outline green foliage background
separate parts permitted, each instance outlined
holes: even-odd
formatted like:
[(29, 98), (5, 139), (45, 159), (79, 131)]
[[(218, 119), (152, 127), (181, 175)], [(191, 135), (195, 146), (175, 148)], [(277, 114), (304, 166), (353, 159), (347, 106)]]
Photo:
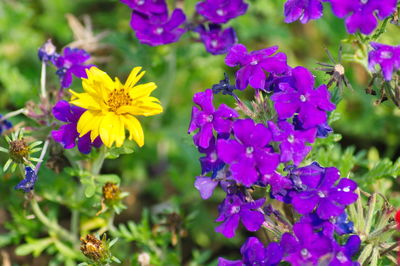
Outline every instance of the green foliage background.
[[(166, 204), (184, 216), (189, 218), (185, 224), (188, 234), (182, 241), (184, 263), (191, 265), (202, 265), (214, 263), (219, 255), (237, 258), (238, 248), (246, 237), (243, 232), (229, 241), (214, 231), (217, 206), (224, 197), (220, 192), (204, 202), (193, 186), (194, 177), (200, 173), (198, 154), (187, 132), (192, 104), (191, 97), (196, 92), (210, 87), (222, 79), (224, 71), (233, 76), (233, 71), (224, 65), (224, 55), (214, 56), (207, 53), (201, 43), (191, 41), (197, 36), (192, 33), (185, 34), (179, 42), (168, 46), (152, 47), (139, 44), (129, 26), (130, 9), (116, 0), (82, 0), (78, 1), (58, 0), (0, 0), (0, 110), (2, 114), (23, 107), (26, 101), (39, 99), (40, 62), (37, 57), (37, 50), (49, 37), (60, 48), (74, 40), (64, 14), (71, 13), (79, 18), (87, 13), (92, 18), (95, 34), (106, 30), (110, 33), (102, 42), (111, 46), (108, 62), (97, 65), (113, 77), (118, 76), (122, 81), (134, 66), (142, 66), (147, 72), (144, 80), (157, 82), (158, 88), (154, 95), (160, 99), (165, 109), (163, 115), (140, 120), (144, 123), (145, 137), (145, 146), (133, 153), (105, 163), (103, 174), (116, 174), (120, 176), (123, 190), (131, 193), (126, 202), (128, 209), (116, 218), (116, 223), (124, 223), (128, 220), (139, 222), (145, 209), (152, 210), (161, 204)], [(337, 166), (345, 177), (349, 175), (357, 180), (361, 186), (384, 193), (396, 207), (400, 204), (398, 175), (400, 171), (399, 152), (400, 110), (388, 101), (375, 107), (376, 97), (364, 94), (364, 90), (368, 84), (369, 74), (362, 65), (345, 61), (344, 65), (354, 90), (345, 89), (336, 113), (341, 118), (332, 124), (336, 133), (343, 135), (337, 144), (319, 143), (320, 148), (311, 156), (325, 166)], [(324, 18), (304, 25), (299, 23), (287, 24), (283, 22), (283, 0), (252, 0), (247, 14), (230, 22), (237, 32), (239, 41), (253, 50), (275, 45), (288, 55), (289, 65), (301, 65), (314, 70), (317, 61), (328, 62), (324, 48), (328, 48), (336, 57), (340, 42), (348, 37), (342, 21), (332, 16), (330, 8), (326, 8)], [(43, 235), (46, 231), (40, 224), (26, 219), (29, 210), (20, 211), (25, 202), (23, 194), (13, 189), (18, 180), (7, 175), (0, 176), (0, 249), (6, 246), (17, 263), (28, 265), (34, 261), (39, 264), (40, 258), (19, 258), (13, 252), (15, 245)], [(55, 175), (49, 170), (42, 170), (36, 187), (50, 202), (47, 207), (50, 215), (61, 220), (70, 218), (67, 210), (56, 203), (66, 204), (74, 194), (71, 177), (65, 174)], [(400, 29), (390, 24), (387, 32), (379, 41), (394, 45), (399, 43)], [(120, 248), (114, 254), (126, 263), (134, 265), (137, 255)], [(191, 17), (196, 1), (184, 1), (185, 11)], [(327, 82), (330, 77), (313, 70), (319, 84)], [(356, 48), (348, 44), (344, 46), (344, 53), (353, 54)], [(79, 80), (75, 80), (72, 87), (75, 91), (81, 89)], [(227, 96), (219, 96), (219, 100), (233, 103)], [(49, 81), (50, 86), (56, 86), (57, 78), (53, 77)], [(14, 124), (20, 122), (21, 118), (12, 118)], [(2, 153), (0, 163), (5, 163), (6, 158)], [(246, 97), (252, 94), (248, 92), (241, 96)], [(6, 145), (2, 138), (0, 145)]]

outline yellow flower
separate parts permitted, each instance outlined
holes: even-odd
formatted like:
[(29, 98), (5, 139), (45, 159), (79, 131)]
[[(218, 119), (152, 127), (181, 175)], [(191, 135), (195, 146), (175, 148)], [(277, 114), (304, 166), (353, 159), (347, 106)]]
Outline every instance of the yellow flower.
[(157, 88), (156, 84), (152, 82), (135, 86), (145, 73), (144, 71), (140, 73), (142, 67), (134, 67), (124, 85), (116, 77), (114, 82), (107, 74), (96, 67), (92, 67), (86, 70), (87, 75), (87, 79), (82, 78), (83, 93), (77, 93), (71, 90), (72, 96), (70, 103), (77, 106), (87, 109), (80, 118), (77, 125), (77, 130), (81, 137), (90, 131), (90, 136), (92, 143), (99, 135), (105, 146), (110, 147), (115, 142), (117, 147), (121, 147), (125, 139), (125, 128), (130, 132), (129, 139), (134, 141), (141, 147), (144, 143), (144, 137), (143, 130), (139, 121), (135, 116), (141, 115), (146, 116), (150, 116), (158, 114), (162, 112), (162, 107), (158, 99), (150, 96), (151, 92)]

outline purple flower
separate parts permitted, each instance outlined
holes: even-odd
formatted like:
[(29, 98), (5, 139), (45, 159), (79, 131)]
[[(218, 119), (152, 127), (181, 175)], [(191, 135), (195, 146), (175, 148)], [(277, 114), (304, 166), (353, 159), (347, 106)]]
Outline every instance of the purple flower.
[(268, 124), (273, 136), (273, 140), (280, 142), (280, 162), (286, 162), (293, 161), (294, 165), (299, 165), (307, 155), (311, 151), (312, 147), (306, 145), (306, 142), (313, 143), (315, 139), (317, 130), (313, 128), (306, 130), (295, 130), (293, 125), (285, 121), (279, 122), (279, 128), (271, 121), (269, 121)]
[(49, 39), (39, 48), (38, 53), (39, 60), (42, 61), (46, 62), (50, 61), (54, 64), (56, 59), (59, 55), (56, 52), (56, 48), (53, 44), (51, 40), (52, 39)]
[(207, 199), (211, 197), (215, 188), (216, 188), (218, 184), (218, 180), (214, 179), (210, 178), (212, 177), (203, 176), (199, 176), (197, 177), (194, 185), (197, 190), (199, 190), (202, 199)]
[(265, 202), (265, 198), (262, 198), (255, 201), (250, 202), (246, 202), (243, 195), (239, 193), (235, 195), (228, 195), (224, 200), (219, 206), (219, 215), (215, 222), (223, 222), (215, 230), (223, 235), (228, 238), (234, 237), (236, 229), (240, 220), (248, 231), (255, 231), (259, 230), (264, 221), (264, 216), (260, 209)]
[(198, 107), (194, 106), (192, 110), (192, 116), (188, 131), (190, 133), (199, 128), (199, 130), (194, 137), (195, 144), (200, 147), (205, 149), (209, 147), (211, 139), (213, 138), (213, 129), (220, 134), (229, 134), (231, 130), (232, 122), (232, 118), (238, 117), (238, 113), (224, 104), (221, 104), (216, 111), (213, 105), (213, 94), (211, 89), (208, 89), (203, 92), (196, 93), (193, 97), (193, 102), (200, 106), (201, 110)]
[(35, 171), (30, 167), (25, 167), (25, 178), (19, 183), (15, 186), (16, 191), (18, 189), (24, 190), (23, 191), (26, 193), (32, 191), (37, 180), (37, 175)]
[(285, 83), (281, 83), (279, 86), (282, 92), (278, 92), (272, 95), (271, 99), (274, 103), (274, 105), (280, 119), (286, 119), (291, 117), (298, 112), (298, 117), (303, 127), (307, 129), (325, 123), (327, 119), (326, 111), (331, 111), (335, 109), (335, 105), (330, 102), (330, 94), (325, 85), (321, 85), (318, 89), (314, 89), (314, 78), (309, 70), (303, 67), (297, 67), (292, 70), (292, 75), (294, 79), (293, 84)]
[(255, 237), (249, 237), (246, 242), (242, 246), (240, 251), (242, 255), (242, 260), (232, 261), (227, 260), (223, 258), (219, 258), (218, 262), (218, 266), (222, 266), (235, 265), (239, 266), (246, 265), (251, 265), (272, 266), (277, 265), (281, 260), (283, 255), (283, 251), (279, 244), (274, 242), (270, 243), (267, 247)]
[(333, 257), (330, 261), (329, 265), (332, 266), (340, 266), (338, 265), (347, 266), (357, 266), (361, 264), (357, 262), (352, 260), (352, 257), (358, 252), (361, 242), (360, 237), (357, 235), (353, 235), (348, 238), (348, 239), (345, 245), (341, 246), (336, 243), (335, 242), (334, 249), (335, 251)]
[(345, 22), (346, 24), (347, 31), (352, 34), (358, 31), (358, 30), (362, 33), (367, 35), (372, 33), (378, 24), (377, 19), (383, 20), (389, 16), (395, 11), (397, 0), (329, 0), (332, 6), (333, 13), (340, 18), (346, 18)]
[(334, 221), (335, 231), (340, 235), (349, 234), (354, 232), (354, 224), (353, 222), (348, 220), (348, 216), (346, 212), (343, 212), (343, 213), (334, 219)]
[(203, 148), (199, 147), (200, 152), (205, 154), (205, 156), (200, 158), (199, 160), (200, 160), (202, 170), (202, 174), (205, 174), (209, 172), (213, 172), (213, 176), (221, 169), (223, 168), (224, 164), (222, 160), (218, 158), (216, 147), (215, 139), (213, 136), (210, 142), (209, 141), (209, 145), (207, 148)]
[(227, 28), (223, 30), (222, 29), (221, 25), (213, 24), (209, 24), (209, 30), (207, 30), (205, 26), (201, 25), (194, 30), (199, 33), (201, 41), (203, 42), (208, 52), (214, 55), (223, 54), (227, 53), (228, 51), (237, 41), (236, 33), (232, 27)]
[(284, 233), (281, 240), (280, 244), (284, 251), (284, 255), (283, 260), (289, 262), (292, 266), (311, 265), (319, 265), (318, 262), (321, 257), (328, 254), (333, 252), (333, 247), (332, 240), (325, 236), (320, 234), (314, 233), (313, 229), (311, 225), (307, 223), (298, 223), (293, 226), (294, 236), (289, 233)]
[(323, 14), (323, 6), (320, 0), (288, 0), (285, 4), (284, 8), (285, 22), (287, 23), (291, 23), (299, 19), (303, 24), (307, 23), (310, 19), (319, 19)]
[(331, 239), (334, 239), (335, 225), (330, 222), (330, 220), (321, 219), (314, 211), (313, 213), (307, 214), (301, 217), (300, 221), (298, 222), (303, 223), (310, 224), (315, 232), (321, 233), (325, 236)]
[(133, 11), (130, 24), (132, 28), (136, 33), (136, 37), (141, 41), (139, 42), (152, 46), (156, 46), (171, 43), (178, 41), (181, 36), (186, 30), (180, 27), (186, 21), (186, 17), (181, 9), (175, 9), (172, 13), (170, 18), (168, 18), (168, 13), (146, 15), (138, 12)]
[(372, 46), (373, 50), (369, 52), (368, 60), (369, 62), (369, 68), (372, 72), (376, 71), (375, 67), (379, 64), (381, 68), (385, 80), (390, 81), (392, 78), (392, 73), (400, 69), (400, 46), (393, 46), (372, 42), (369, 44)]
[(71, 85), (72, 81), (72, 74), (79, 78), (88, 78), (85, 70), (89, 68), (94, 65), (84, 65), (84, 63), (91, 57), (85, 50), (81, 49), (67, 47), (63, 50), (63, 54), (58, 57), (55, 61), (55, 65), (58, 69), (56, 73), (61, 78), (61, 84), (62, 88), (67, 88)]
[[(10, 121), (6, 120), (1, 120), (3, 121), (0, 121), (0, 135), (5, 131), (11, 129), (13, 125), (12, 124)], [(0, 113), (0, 119), (3, 117)]]
[(276, 172), (275, 172), (267, 174), (263, 174), (260, 179), (260, 184), (265, 185), (270, 185), (271, 189), (270, 193), (272, 198), (282, 201), (284, 201), (284, 197), (286, 196), (288, 190), (292, 189), (292, 183), (290, 179), (281, 175)]
[(262, 124), (255, 124), (253, 120), (249, 119), (235, 121), (233, 125), (233, 130), (235, 138), (227, 140), (221, 139), (217, 141), (217, 147), (218, 157), (226, 163), (230, 165), (230, 169), (232, 173), (232, 178), (238, 182), (246, 186), (250, 186), (257, 182), (261, 173), (262, 175), (274, 172), (279, 162), (279, 155), (272, 152), (272, 148), (267, 147), (272, 138), (271, 132)]
[(167, 13), (168, 11), (167, 5), (165, 1), (166, 0), (119, 0), (124, 4), (125, 4), (133, 10), (147, 15), (154, 14), (158, 14)]
[(204, 0), (206, 1), (200, 2), (196, 5), (196, 9), (198, 13), (213, 23), (222, 24), (228, 22), (229, 20), (246, 13), (248, 6), (243, 0)]
[[(327, 122), (317, 125), (317, 132), (316, 137), (319, 138), (325, 138), (334, 131), (333, 130), (330, 126), (329, 126)], [(293, 118), (293, 123), (295, 130), (305, 130), (305, 129), (300, 121), (297, 114)]]
[(335, 167), (324, 168), (320, 167), (316, 162), (308, 166), (300, 168), (295, 171), (299, 178), (301, 186), (306, 188), (302, 191), (297, 192), (295, 191), (291, 192), (293, 208), (301, 214), (306, 214), (310, 213), (316, 209), (316, 212), (321, 219), (329, 219), (338, 216), (343, 213), (346, 206), (357, 200), (357, 194), (353, 192), (357, 187), (357, 183), (352, 180), (347, 178), (340, 179), (338, 184), (335, 186), (336, 181), (340, 178), (340, 173)]
[(63, 145), (64, 149), (71, 149), (75, 147), (77, 137), (78, 150), (82, 153), (86, 154), (90, 153), (92, 145), (97, 148), (101, 146), (102, 144), (100, 137), (96, 138), (92, 144), (90, 137), (90, 132), (79, 138), (79, 134), (77, 131), (77, 123), (80, 117), (85, 111), (85, 109), (72, 105), (67, 102), (63, 100), (58, 102), (53, 108), (52, 112), (55, 118), (63, 122), (68, 123), (63, 125), (57, 130), (53, 130), (52, 135), (53, 139)]
[(225, 64), (231, 67), (239, 66), (241, 67), (236, 73), (236, 85), (239, 90), (243, 90), (249, 85), (256, 89), (264, 89), (266, 81), (266, 75), (264, 71), (274, 73), (284, 73), (288, 68), (286, 61), (286, 55), (280, 52), (273, 55), (278, 49), (277, 45), (266, 49), (254, 51), (248, 53), (246, 47), (242, 44), (236, 44), (231, 48), (225, 59)]

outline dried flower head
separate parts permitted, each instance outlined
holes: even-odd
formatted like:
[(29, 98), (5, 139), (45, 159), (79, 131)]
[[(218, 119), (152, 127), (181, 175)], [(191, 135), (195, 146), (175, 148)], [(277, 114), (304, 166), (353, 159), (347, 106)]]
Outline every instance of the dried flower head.
[(41, 148), (36, 146), (41, 145), (42, 141), (36, 141), (29, 144), (25, 138), (24, 139), (24, 134), (23, 130), (19, 130), (11, 134), (11, 138), (7, 136), (5, 136), (9, 146), (8, 149), (0, 147), (0, 151), (8, 154), (10, 158), (3, 167), (3, 171), (6, 171), (11, 165), (11, 171), (14, 172), (17, 166), (20, 165), (24, 166), (28, 166), (34, 169), (35, 167), (31, 161), (39, 162), (39, 159), (31, 157), (31, 153), (32, 154), (41, 150)]
[(120, 198), (120, 193), (121, 193), (120, 189), (117, 184), (109, 182), (107, 182), (103, 187), (102, 189), (103, 195), (104, 200), (108, 201), (112, 201), (117, 200)]
[(320, 62), (316, 63), (320, 65), (323, 66), (316, 69), (322, 71), (331, 76), (331, 77), (327, 85), (328, 88), (335, 83), (338, 88), (342, 91), (344, 87), (352, 88), (350, 83), (345, 75), (345, 69), (341, 62), (342, 54), (342, 46), (340, 46), (339, 49), (338, 56), (338, 60), (336, 61), (333, 57), (331, 53), (326, 48), (326, 52), (332, 64), (324, 63)]
[(90, 259), (94, 261), (99, 261), (104, 259), (108, 254), (107, 249), (105, 246), (105, 238), (104, 236), (102, 240), (97, 239), (95, 236), (91, 235), (87, 235), (86, 238), (81, 237), (81, 244), (80, 249), (83, 254)]

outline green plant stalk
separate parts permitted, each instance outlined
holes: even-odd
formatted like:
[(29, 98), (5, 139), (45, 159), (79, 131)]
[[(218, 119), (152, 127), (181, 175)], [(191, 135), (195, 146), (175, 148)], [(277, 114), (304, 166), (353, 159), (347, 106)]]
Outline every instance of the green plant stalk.
[(368, 204), (369, 206), (367, 215), (366, 219), (365, 230), (365, 235), (367, 235), (370, 233), (372, 224), (372, 220), (374, 215), (376, 203), (376, 195), (374, 192), (368, 200)]
[(367, 244), (369, 245), (365, 246), (360, 255), (357, 261), (362, 265), (371, 255), (373, 247), (373, 244)]
[(66, 240), (71, 242), (72, 243), (76, 243), (77, 241), (75, 235), (73, 235), (68, 231), (61, 227), (59, 224), (52, 221), (44, 214), (40, 208), (40, 207), (35, 199), (31, 199), (30, 203), (32, 210), (35, 215), (39, 220), (42, 223), (50, 229), (54, 231), (57, 235)]
[(96, 176), (99, 174), (104, 162), (106, 156), (107, 150), (107, 148), (103, 145), (100, 149), (98, 156), (93, 163), (91, 173)]
[(41, 76), (41, 81), (40, 79), (41, 87), (41, 98), (44, 99), (47, 97), (46, 90), (46, 64), (45, 60), (42, 61)]

